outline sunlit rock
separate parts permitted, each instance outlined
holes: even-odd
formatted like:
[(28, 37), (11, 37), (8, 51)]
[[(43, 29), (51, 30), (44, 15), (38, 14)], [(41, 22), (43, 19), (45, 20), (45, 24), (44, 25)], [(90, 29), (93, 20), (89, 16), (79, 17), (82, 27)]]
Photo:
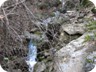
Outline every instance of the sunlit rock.
[(70, 24), (62, 25), (62, 27), (63, 31), (64, 31), (70, 35), (77, 34), (84, 34), (86, 30), (86, 28), (84, 24), (83, 23), (81, 24)]
[(88, 33), (85, 34), (79, 38), (75, 40), (72, 41), (57, 52), (56, 51), (55, 57), (56, 55), (55, 59), (55, 63), (54, 67), (56, 71), (54, 72), (62, 72), (60, 71), (65, 72), (86, 72), (84, 70), (84, 66), (86, 59), (86, 58), (89, 53), (94, 51), (94, 49), (95, 43), (93, 42), (89, 43), (91, 42), (88, 42), (84, 43), (85, 36), (88, 35), (93, 36), (93, 34), (86, 34)]

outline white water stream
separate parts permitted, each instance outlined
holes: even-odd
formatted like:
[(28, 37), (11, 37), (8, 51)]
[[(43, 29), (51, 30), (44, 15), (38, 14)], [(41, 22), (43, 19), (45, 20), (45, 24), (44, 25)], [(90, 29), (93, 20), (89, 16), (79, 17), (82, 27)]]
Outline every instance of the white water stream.
[(64, 1), (66, 0), (60, 0), (62, 3), (62, 9), (63, 9), (66, 2)]
[(26, 62), (29, 66), (29, 72), (33, 72), (34, 68), (34, 66), (37, 62), (36, 63), (37, 53), (37, 48), (33, 43), (31, 39), (28, 45), (28, 50), (29, 48), (28, 53), (28, 54)]

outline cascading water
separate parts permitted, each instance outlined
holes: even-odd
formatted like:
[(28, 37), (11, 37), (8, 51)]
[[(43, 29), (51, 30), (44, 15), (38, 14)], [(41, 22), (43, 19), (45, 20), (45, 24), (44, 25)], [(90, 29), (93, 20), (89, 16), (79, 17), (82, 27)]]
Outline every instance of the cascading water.
[(65, 0), (60, 0), (62, 3), (62, 9), (63, 9), (65, 4)]
[(28, 45), (28, 50), (29, 48), (28, 53), (28, 54), (26, 62), (28, 64), (29, 68), (29, 72), (33, 72), (34, 66), (37, 62), (36, 63), (37, 53), (37, 48), (33, 43), (31, 39), (30, 40), (30, 41)]

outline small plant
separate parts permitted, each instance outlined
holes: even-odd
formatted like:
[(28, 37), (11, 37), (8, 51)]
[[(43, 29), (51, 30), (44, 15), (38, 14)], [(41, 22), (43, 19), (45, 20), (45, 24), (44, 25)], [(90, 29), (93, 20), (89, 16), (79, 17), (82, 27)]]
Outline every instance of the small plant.
[(93, 21), (87, 25), (88, 31), (91, 31), (96, 30), (96, 21)]
[(93, 63), (93, 60), (89, 59), (86, 59), (87, 63)]
[(84, 40), (84, 42), (90, 41), (91, 39), (92, 38), (88, 35), (87, 35)]
[(96, 30), (95, 32), (96, 28), (96, 21), (92, 21), (87, 25), (86, 26), (88, 30), (88, 32), (93, 32), (94, 34), (94, 36), (87, 35), (85, 38), (84, 42), (91, 41), (91, 40), (94, 41), (96, 40)]

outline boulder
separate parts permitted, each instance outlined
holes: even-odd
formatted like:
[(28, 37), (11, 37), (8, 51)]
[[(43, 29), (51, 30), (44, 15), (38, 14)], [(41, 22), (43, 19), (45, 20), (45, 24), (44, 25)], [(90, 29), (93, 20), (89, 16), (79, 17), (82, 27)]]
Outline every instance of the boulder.
[(88, 55), (86, 61), (84, 69), (85, 69), (85, 72), (95, 72), (96, 70), (96, 51), (94, 51)]
[(86, 30), (85, 24), (81, 23), (83, 24), (70, 24), (62, 25), (62, 27), (63, 31), (64, 31), (70, 35), (79, 34), (84, 34)]
[(54, 66), (55, 72), (62, 72), (60, 71), (65, 72), (85, 72), (84, 67), (84, 63), (85, 65), (87, 55), (91, 52), (95, 51), (96, 49), (95, 47), (94, 49), (95, 45), (95, 42), (86, 42), (85, 44), (84, 40), (86, 35), (88, 35), (92, 36), (94, 34), (87, 34), (87, 33), (81, 36), (81, 37), (77, 39), (72, 41), (64, 47), (57, 52), (55, 54), (55, 59), (54, 57), (55, 62)]
[(44, 62), (38, 62), (35, 67), (34, 72), (43, 72), (46, 68), (46, 66)]

